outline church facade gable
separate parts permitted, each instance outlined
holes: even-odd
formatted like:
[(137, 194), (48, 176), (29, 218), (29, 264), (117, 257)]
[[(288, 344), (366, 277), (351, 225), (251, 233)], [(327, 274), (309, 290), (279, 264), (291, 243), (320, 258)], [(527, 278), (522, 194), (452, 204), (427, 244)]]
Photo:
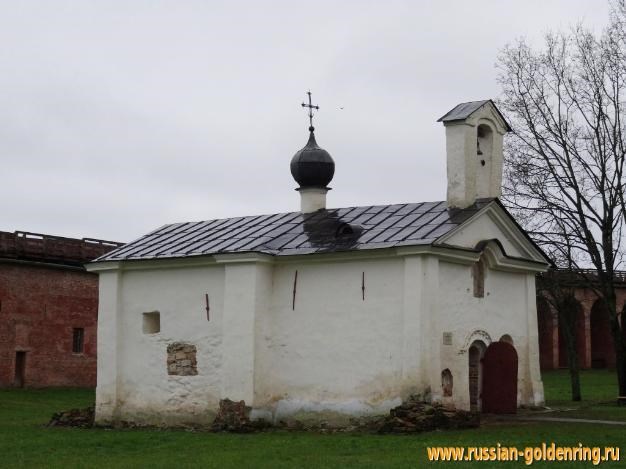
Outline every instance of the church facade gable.
[(499, 202), (494, 202), (485, 207), (464, 223), (440, 238), (433, 244), (438, 245), (449, 245), (470, 248), (476, 248), (480, 242), (492, 239), (498, 240), (507, 256), (545, 264), (550, 262), (542, 252), (532, 243)]

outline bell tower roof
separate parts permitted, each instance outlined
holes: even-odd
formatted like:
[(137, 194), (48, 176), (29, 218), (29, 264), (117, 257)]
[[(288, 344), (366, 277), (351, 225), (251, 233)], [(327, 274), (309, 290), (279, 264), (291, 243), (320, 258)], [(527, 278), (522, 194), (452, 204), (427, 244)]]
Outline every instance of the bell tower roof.
[(457, 121), (463, 121), (469, 118), (484, 106), (491, 106), (500, 119), (502, 126), (506, 132), (510, 132), (512, 129), (491, 98), (487, 100), (473, 101), (459, 104), (443, 116), (437, 120), (437, 122), (450, 123)]

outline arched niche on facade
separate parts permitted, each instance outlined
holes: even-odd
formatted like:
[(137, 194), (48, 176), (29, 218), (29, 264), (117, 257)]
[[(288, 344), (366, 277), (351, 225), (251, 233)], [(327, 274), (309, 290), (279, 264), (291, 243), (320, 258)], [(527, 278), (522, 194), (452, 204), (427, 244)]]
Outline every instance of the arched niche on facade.
[(468, 353), (469, 349), (473, 342), (477, 341), (481, 341), (483, 343), (487, 346), (493, 342), (493, 341), (489, 333), (484, 330), (479, 329), (475, 330), (467, 336), (462, 347), (457, 354), (464, 354)]
[(444, 398), (448, 397), (452, 397), (453, 393), (453, 376), (450, 370), (447, 368), (441, 372), (441, 378), (442, 394)]
[(514, 342), (512, 337), (508, 334), (505, 334), (500, 337), (499, 342), (505, 342), (509, 344), (514, 346)]
[(469, 385), (470, 409), (473, 411), (480, 411), (481, 407), (481, 397), (483, 375), (482, 370), (482, 359), (487, 348), (487, 345), (481, 340), (474, 340), (471, 344), (468, 350), (468, 365)]

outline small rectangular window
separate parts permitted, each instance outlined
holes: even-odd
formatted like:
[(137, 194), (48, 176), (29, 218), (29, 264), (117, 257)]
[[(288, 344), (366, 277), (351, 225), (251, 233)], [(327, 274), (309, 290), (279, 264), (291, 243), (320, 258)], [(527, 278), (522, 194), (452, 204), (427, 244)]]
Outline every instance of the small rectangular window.
[(142, 330), (144, 334), (154, 334), (160, 332), (160, 313), (155, 311), (156, 312), (149, 312), (143, 313), (143, 325)]
[(73, 328), (73, 344), (72, 349), (73, 353), (83, 353), (84, 349), (84, 328)]

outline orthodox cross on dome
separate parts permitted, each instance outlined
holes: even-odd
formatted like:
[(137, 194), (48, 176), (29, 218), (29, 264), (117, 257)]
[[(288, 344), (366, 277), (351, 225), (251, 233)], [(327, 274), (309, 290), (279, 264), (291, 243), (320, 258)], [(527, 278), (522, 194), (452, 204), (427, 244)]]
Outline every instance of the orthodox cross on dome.
[(312, 105), (311, 96), (311, 92), (309, 91), (311, 90), (307, 91), (308, 99), (308, 104), (307, 104), (303, 102), (301, 105), (304, 108), (309, 108), (308, 110), (308, 114), (310, 122), (310, 126), (309, 130), (313, 132), (314, 128), (312, 123), (313, 115), (313, 109), (318, 110), (319, 110), (319, 106), (315, 105)]

